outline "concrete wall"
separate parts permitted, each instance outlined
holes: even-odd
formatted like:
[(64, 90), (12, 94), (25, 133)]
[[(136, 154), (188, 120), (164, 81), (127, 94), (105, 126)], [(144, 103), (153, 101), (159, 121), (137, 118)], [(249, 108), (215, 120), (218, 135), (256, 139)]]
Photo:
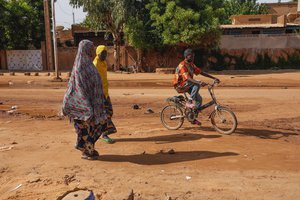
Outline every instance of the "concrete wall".
[(227, 50), (236, 49), (282, 49), (291, 48), (300, 49), (300, 35), (295, 34), (287, 35), (271, 35), (260, 34), (256, 35), (241, 35), (237, 36), (231, 35), (225, 35), (221, 36), (220, 48), (223, 49), (229, 49)]
[[(251, 62), (256, 60), (257, 55), (267, 53), (271, 55), (273, 60), (275, 61), (280, 57), (286, 57), (294, 52), (295, 49), (300, 49), (300, 35), (295, 34), (285, 35), (265, 35), (261, 34), (259, 35), (241, 35), (237, 36), (229, 35), (224, 35), (221, 37), (220, 48), (222, 54), (237, 55), (243, 55), (247, 61)], [(162, 51), (150, 50), (145, 50), (143, 53), (143, 59), (144, 61), (142, 71), (149, 72), (153, 72), (156, 68), (173, 67), (175, 68), (182, 59), (182, 53), (185, 48), (179, 47), (175, 48), (167, 48)], [(77, 48), (58, 48), (58, 60), (59, 70), (66, 71), (71, 71), (72, 69), (77, 51)], [(121, 47), (121, 66), (127, 66), (136, 65), (137, 57), (137, 51), (132, 47)], [(113, 69), (114, 57), (114, 51), (112, 46), (108, 47), (108, 56), (107, 60), (109, 69)], [(0, 69), (7, 71), (6, 52), (0, 50)], [(33, 70), (35, 69), (26, 67), (27, 68), (22, 70)], [(198, 56), (202, 57), (202, 52)], [(43, 63), (45, 63), (45, 58), (43, 58)], [(47, 68), (43, 69), (47, 71)]]
[[(75, 59), (77, 52), (77, 48), (75, 47), (73, 48), (58, 48), (58, 64), (59, 70), (68, 71), (72, 70), (72, 69)], [(126, 56), (125, 47), (121, 47), (121, 59), (120, 57), (121, 65), (123, 66), (134, 65), (135, 61), (130, 53), (128, 54), (127, 52), (127, 59)], [(108, 65), (108, 69), (111, 70), (115, 61), (114, 56), (114, 51), (113, 47), (109, 46), (107, 48), (108, 54), (107, 61)]]
[[(165, 67), (172, 66), (176, 67), (182, 59), (182, 49), (178, 50), (179, 49), (166, 49), (165, 51), (159, 52), (152, 50), (148, 50), (143, 52), (144, 61), (142, 71), (149, 72), (153, 72), (156, 68), (161, 67)], [(58, 48), (58, 66), (60, 70), (64, 71), (68, 71), (72, 70), (77, 51), (77, 48)], [(121, 54), (120, 61), (122, 66), (131, 66), (136, 65), (137, 58), (137, 54), (136, 50), (132, 47), (121, 47)], [(108, 53), (107, 61), (109, 70), (113, 70), (113, 65), (115, 61), (114, 56), (114, 50), (112, 46), (107, 47)]]
[(67, 70), (71, 70), (73, 66), (77, 51), (77, 48), (58, 48), (58, 52), (57, 56), (58, 62), (58, 66), (59, 70), (63, 70), (63, 71)]
[(146, 51), (144, 56), (145, 58), (145, 62), (144, 71), (148, 72), (152, 72), (155, 71), (156, 68), (162, 68), (171, 67), (175, 68), (178, 66), (179, 62), (183, 60), (183, 54), (182, 56), (183, 48), (181, 47), (177, 47), (179, 48), (167, 48), (162, 51), (158, 52), (160, 51), (150, 50)]
[[(236, 62), (234, 57), (238, 58), (238, 57), (242, 58), (245, 62), (252, 63), (256, 63), (258, 56), (262, 57), (262, 56), (266, 55), (270, 58), (272, 62), (277, 63), (280, 58), (288, 61), (289, 56), (293, 56), (299, 51), (296, 49), (300, 49), (300, 35), (296, 34), (270, 35), (264, 34), (260, 34), (258, 35), (241, 35), (237, 36), (229, 35), (225, 35), (221, 36), (220, 48), (221, 50), (220, 54), (226, 57), (225, 62), (231, 64), (230, 69), (234, 69)], [(212, 55), (209, 60), (214, 63), (214, 59), (217, 59)]]
[[(271, 59), (273, 62), (277, 63), (277, 62), (279, 58), (284, 58), (286, 61), (288, 58), (288, 56), (293, 54), (296, 50), (292, 48), (287, 48), (285, 49), (259, 49), (261, 50), (255, 49), (240, 49), (236, 50), (232, 49), (230, 50), (226, 49), (222, 49), (221, 52), (222, 55), (228, 55), (238, 57), (242, 56), (245, 61), (250, 63), (254, 63), (256, 60), (258, 55), (262, 56), (263, 55), (268, 55)], [(213, 57), (209, 58), (212, 59), (212, 58)]]

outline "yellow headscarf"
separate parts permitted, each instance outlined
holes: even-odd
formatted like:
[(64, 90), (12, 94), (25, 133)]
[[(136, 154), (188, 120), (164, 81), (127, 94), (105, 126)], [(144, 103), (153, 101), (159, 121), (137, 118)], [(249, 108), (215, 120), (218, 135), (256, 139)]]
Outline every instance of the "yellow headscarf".
[(107, 70), (107, 62), (105, 61), (101, 61), (98, 55), (101, 54), (102, 51), (107, 50), (105, 46), (103, 45), (99, 45), (96, 50), (96, 56), (93, 62), (98, 71), (100, 75), (102, 80), (103, 92), (106, 98), (109, 96), (108, 91), (108, 87)]

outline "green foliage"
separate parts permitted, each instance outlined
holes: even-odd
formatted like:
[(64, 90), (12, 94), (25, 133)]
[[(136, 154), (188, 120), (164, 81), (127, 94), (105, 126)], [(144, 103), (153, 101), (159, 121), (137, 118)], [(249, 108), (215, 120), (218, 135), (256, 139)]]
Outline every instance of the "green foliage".
[(96, 31), (101, 30), (105, 30), (105, 29), (102, 23), (95, 23), (95, 18), (94, 20), (93, 16), (87, 15), (84, 20), (81, 24), (82, 26), (90, 29)]
[(40, 48), (41, 46), (41, 41), (45, 41), (45, 27), (44, 14), (44, 10), (43, 1), (39, 0), (26, 0), (27, 4), (31, 7), (32, 13), (31, 11), (30, 22), (30, 26), (29, 33), (31, 44), (36, 48)]
[(282, 69), (300, 69), (300, 49), (298, 49), (292, 54), (288, 54), (287, 52), (287, 58), (284, 58), (282, 57), (278, 59), (277, 67), (281, 68)]
[(148, 48), (150, 45), (147, 40), (147, 36), (144, 23), (141, 19), (139, 19), (136, 17), (130, 17), (126, 25), (125, 30), (128, 41), (129, 44), (136, 48)]
[(26, 49), (30, 46), (33, 46), (40, 49), (40, 43), (44, 38), (44, 29), (43, 6), (43, 1), (33, 0), (18, 0), (20, 1), (10, 0), (6, 1), (4, 0), (0, 0), (0, 16), (1, 20), (0, 25), (0, 32), (1, 38), (0, 49)]
[(30, 35), (28, 24), (30, 27), (30, 21), (32, 13), (33, 12), (30, 6), (24, 1), (8, 1), (6, 8), (7, 8), (8, 12), (7, 20), (5, 26), (5, 35), (7, 39), (7, 48), (10, 49), (12, 48), (19, 49), (27, 48), (30, 42), (29, 39)]
[(150, 11), (150, 17), (152, 21), (152, 26), (155, 27), (156, 31), (161, 34), (163, 44), (168, 45), (177, 45), (179, 44), (185, 46), (196, 46), (210, 47), (216, 45), (220, 36), (219, 23), (219, 19), (224, 13), (224, 9), (220, 7), (222, 5), (222, 1), (215, 1), (199, 0), (195, 1), (171, 0), (153, 0), (146, 6)]
[(131, 6), (130, 15), (127, 20), (125, 26), (125, 32), (127, 39), (128, 43), (135, 48), (144, 49), (156, 48), (161, 47), (162, 43), (162, 41), (161, 36), (157, 33), (155, 28), (151, 26), (151, 22), (149, 10), (144, 7), (150, 2), (147, 0), (143, 0), (145, 1), (135, 1)]
[(97, 29), (98, 30), (103, 28), (111, 32), (114, 36), (114, 37), (118, 35), (122, 32), (126, 16), (126, 7), (127, 3), (130, 3), (130, 0), (129, 1), (117, 0), (70, 0), (70, 4), (76, 7), (83, 7), (83, 10), (87, 12), (88, 14), (88, 18), (86, 21), (86, 25), (93, 29)]
[(111, 32), (114, 36), (123, 30), (126, 34), (127, 42), (131, 45), (137, 48), (161, 48), (165, 45), (170, 46), (176, 46), (176, 45), (193, 47), (194, 46), (207, 48), (211, 49), (217, 46), (221, 32), (219, 28), (220, 23), (230, 23), (230, 15), (243, 14), (251, 14), (266, 13), (266, 8), (257, 3), (256, 0), (199, 0), (129, 0), (125, 1), (117, 0), (70, 0), (70, 3), (75, 6), (83, 6), (84, 10), (88, 12), (88, 16), (85, 21), (84, 25), (95, 30), (105, 29)]
[(121, 0), (70, 0), (70, 4), (77, 7), (83, 7), (84, 11), (88, 12), (89, 19), (85, 23), (91, 27), (89, 28), (97, 29), (101, 27), (109, 32), (113, 35), (114, 40), (115, 58), (115, 71), (120, 67), (120, 47), (122, 38), (122, 34), (125, 22), (128, 17), (128, 13), (131, 9), (131, 5), (133, 4), (133, 0), (129, 0), (125, 1)]
[(5, 49), (6, 47), (6, 37), (5, 24), (7, 20), (8, 13), (7, 12), (6, 4), (7, 4), (5, 0), (0, 0), (0, 20), (1, 18), (0, 23), (0, 49)]
[(263, 14), (268, 14), (267, 7), (264, 5), (259, 4), (256, 0), (227, 0), (224, 2), (225, 14), (225, 18), (221, 19), (221, 22), (224, 24), (230, 24), (231, 22), (230, 17), (233, 15), (244, 15)]

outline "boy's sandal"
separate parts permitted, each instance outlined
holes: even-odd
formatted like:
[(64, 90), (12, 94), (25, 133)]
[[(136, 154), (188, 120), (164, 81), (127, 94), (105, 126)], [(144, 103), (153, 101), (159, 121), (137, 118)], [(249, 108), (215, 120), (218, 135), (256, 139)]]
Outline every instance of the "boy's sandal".
[(199, 121), (197, 120), (195, 120), (191, 122), (191, 124), (201, 126), (203, 124)]

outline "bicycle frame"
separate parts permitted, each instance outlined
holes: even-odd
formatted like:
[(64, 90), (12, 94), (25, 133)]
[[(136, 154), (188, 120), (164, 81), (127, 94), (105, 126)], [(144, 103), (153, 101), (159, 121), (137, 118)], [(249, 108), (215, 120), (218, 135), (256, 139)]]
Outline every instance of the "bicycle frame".
[[(194, 122), (198, 117), (198, 112), (207, 108), (214, 105), (214, 111), (213, 109), (209, 115), (210, 121), (216, 131), (223, 134), (231, 134), (236, 130), (237, 126), (237, 119), (235, 115), (231, 109), (218, 103), (214, 91), (214, 86), (220, 82), (218, 81), (214, 81), (213, 84), (204, 84), (200, 82), (201, 85), (207, 85), (209, 93), (211, 97), (210, 101), (200, 107), (200, 109), (196, 109), (193, 105), (190, 99), (187, 94), (188, 93), (183, 93), (183, 95), (175, 96), (166, 100), (170, 103), (164, 107), (161, 113), (161, 121), (166, 128), (170, 130), (177, 130), (183, 125), (185, 117), (189, 122)], [(175, 125), (169, 123), (166, 119), (171, 120), (177, 120)], [(230, 126), (229, 129), (227, 128), (228, 124)], [(226, 124), (226, 127), (222, 126)], [(221, 126), (219, 126), (221, 122)]]
[[(212, 84), (208, 84), (208, 90), (212, 99), (212, 100), (205, 104), (200, 107), (199, 111), (201, 111), (213, 105), (215, 105), (215, 110), (219, 110), (218, 109), (220, 106), (217, 101), (215, 96), (214, 89), (213, 90), (215, 83)], [(185, 111), (186, 107), (185, 103), (186, 101), (187, 103), (188, 99), (186, 92), (184, 94), (183, 92), (185, 99), (184, 103), (180, 102), (176, 103), (177, 106), (182, 107)], [(174, 116), (170, 118), (173, 119), (182, 118), (186, 116), (184, 115), (182, 116)], [(212, 114), (212, 112), (209, 117), (210, 119)]]
[[(208, 85), (208, 90), (212, 99), (211, 101), (205, 104), (200, 107), (199, 111), (201, 111), (213, 105), (219, 106), (219, 105), (216, 99), (213, 88), (214, 88), (214, 85)], [(188, 99), (187, 95), (186, 94), (185, 92), (184, 94), (186, 102)]]

